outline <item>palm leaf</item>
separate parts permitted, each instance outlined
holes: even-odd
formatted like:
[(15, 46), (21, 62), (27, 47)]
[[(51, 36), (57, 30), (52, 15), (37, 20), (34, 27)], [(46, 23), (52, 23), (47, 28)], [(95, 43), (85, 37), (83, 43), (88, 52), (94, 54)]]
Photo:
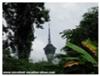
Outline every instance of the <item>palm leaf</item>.
[(68, 42), (67, 45), (68, 47), (81, 54), (83, 54), (81, 56), (88, 61), (94, 64), (97, 64), (96, 60), (87, 52), (83, 49), (76, 45), (72, 43)]
[(89, 51), (90, 51), (95, 54), (96, 54), (97, 50), (96, 44), (95, 46), (92, 41), (89, 39), (87, 39), (81, 42), (81, 44), (85, 47), (89, 49)]

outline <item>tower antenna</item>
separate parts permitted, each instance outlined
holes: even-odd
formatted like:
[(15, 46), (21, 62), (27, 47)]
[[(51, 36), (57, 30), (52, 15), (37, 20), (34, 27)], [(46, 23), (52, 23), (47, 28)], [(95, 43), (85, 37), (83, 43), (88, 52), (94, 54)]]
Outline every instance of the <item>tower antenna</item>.
[(51, 35), (50, 28), (50, 24), (48, 24), (48, 43), (51, 44)]

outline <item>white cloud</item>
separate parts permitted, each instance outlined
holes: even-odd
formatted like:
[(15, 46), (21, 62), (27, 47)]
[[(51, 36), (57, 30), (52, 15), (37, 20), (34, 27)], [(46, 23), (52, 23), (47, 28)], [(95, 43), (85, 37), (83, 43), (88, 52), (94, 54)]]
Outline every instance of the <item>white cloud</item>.
[[(60, 36), (59, 33), (66, 29), (72, 29), (76, 27), (77, 24), (78, 26), (81, 19), (82, 19), (82, 15), (89, 10), (87, 9), (98, 5), (96, 4), (98, 3), (47, 3), (45, 4), (46, 8), (50, 10), (50, 16), (51, 22), (50, 20), (51, 30), (51, 36), (52, 44), (57, 48), (56, 53), (59, 53), (61, 48), (65, 45), (65, 40), (61, 38), (61, 34)], [(35, 32), (36, 37), (37, 35), (36, 41), (35, 41), (33, 46), (35, 47), (33, 47), (34, 51), (32, 52), (31, 53), (31, 58), (34, 60), (39, 61), (37, 60), (42, 60), (43, 57), (45, 61), (46, 60), (46, 56), (45, 56), (43, 48), (45, 47), (48, 42), (47, 43), (48, 37), (48, 28), (47, 30), (48, 26), (47, 26), (48, 24), (46, 23), (42, 26), (44, 26), (44, 29), (42, 30), (37, 29)]]

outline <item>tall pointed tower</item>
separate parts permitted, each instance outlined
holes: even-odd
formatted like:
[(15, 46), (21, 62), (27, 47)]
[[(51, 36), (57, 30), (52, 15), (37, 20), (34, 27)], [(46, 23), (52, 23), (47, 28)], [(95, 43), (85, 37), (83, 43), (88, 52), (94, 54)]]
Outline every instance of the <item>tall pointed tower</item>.
[(54, 56), (56, 48), (51, 44), (51, 36), (50, 29), (50, 25), (48, 25), (48, 43), (44, 49), (46, 55), (49, 62), (51, 62)]

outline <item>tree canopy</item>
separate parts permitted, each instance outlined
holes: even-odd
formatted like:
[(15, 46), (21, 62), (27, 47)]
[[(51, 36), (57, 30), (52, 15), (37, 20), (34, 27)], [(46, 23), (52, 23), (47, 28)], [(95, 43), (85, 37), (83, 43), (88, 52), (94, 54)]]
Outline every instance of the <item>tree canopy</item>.
[(98, 44), (98, 7), (94, 7), (91, 9), (89, 9), (89, 11), (83, 15), (83, 19), (79, 22), (81, 23), (77, 26), (77, 28), (70, 30), (71, 29), (65, 30), (62, 32), (61, 33), (63, 38), (66, 38), (66, 42), (69, 41), (78, 45), (81, 45), (81, 41), (89, 38), (95, 43), (96, 43), (97, 46)]
[[(65, 69), (66, 73), (71, 73), (70, 72), (72, 70), (70, 70), (71, 68), (75, 70), (75, 67), (75, 66), (77, 67), (76, 71), (78, 68), (80, 71), (80, 67), (83, 71), (83, 69), (87, 71), (84, 73), (97, 73), (98, 71), (97, 72), (98, 64), (98, 7), (94, 7), (90, 9), (88, 9), (90, 10), (83, 15), (83, 19), (81, 20), (79, 25), (74, 29), (70, 30), (72, 29), (65, 30), (59, 34), (62, 34), (62, 37), (66, 39), (66, 44), (63, 48), (63, 49), (67, 54), (65, 58), (64, 56), (61, 58), (60, 56), (61, 60), (61, 62), (63, 58), (64, 59), (66, 60), (62, 62), (64, 63), (66, 64), (69, 63), (71, 61), (78, 61), (79, 63), (78, 65), (73, 65), (72, 66), (68, 68), (67, 66)], [(72, 57), (70, 60), (69, 57)], [(75, 64), (74, 62), (71, 64)], [(75, 59), (78, 58), (77, 60)], [(67, 71), (69, 70), (69, 72)], [(87, 66), (88, 65), (90, 66)]]
[(32, 41), (35, 39), (34, 34), (34, 24), (35, 26), (36, 24), (37, 28), (42, 28), (41, 24), (45, 23), (45, 22), (49, 21), (49, 11), (47, 10), (46, 9), (44, 5), (44, 3), (3, 3), (3, 17), (7, 23), (7, 25), (6, 27), (3, 23), (3, 35), (6, 34), (7, 34), (7, 39), (5, 40), (3, 40), (3, 49), (10, 47), (14, 53), (15, 52), (17, 51), (19, 59), (24, 58), (24, 59), (28, 59), (31, 49)]

